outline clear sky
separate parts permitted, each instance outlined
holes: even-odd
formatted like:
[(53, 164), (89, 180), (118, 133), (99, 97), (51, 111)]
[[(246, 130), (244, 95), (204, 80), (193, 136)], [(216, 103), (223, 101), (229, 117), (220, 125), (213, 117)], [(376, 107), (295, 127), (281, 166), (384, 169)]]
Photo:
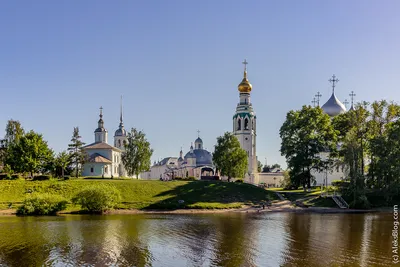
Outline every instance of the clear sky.
[(194, 1), (102, 1), (98, 0), (78, 1), (20, 1), (2, 0), (0, 6), (0, 130), (10, 118), (20, 121), (25, 129), (40, 132), (56, 152), (65, 150), (70, 140), (74, 125), (79, 127), (85, 143), (93, 143), (100, 105), (104, 107), (105, 127), (109, 130), (109, 144), (119, 123), (119, 110), (120, 94), (124, 99), (124, 120), (126, 128), (136, 127), (145, 131), (154, 151), (153, 160), (178, 155), (181, 145), (185, 153), (197, 136), (198, 128), (206, 149), (213, 151), (217, 136), (232, 130), (232, 119), (239, 97), (237, 86), (243, 77), (243, 58), (248, 60), (248, 77), (253, 86), (252, 100), (257, 116), (257, 155), (263, 164), (268, 157), (268, 163), (286, 163), (279, 151), (280, 147), (279, 129), (288, 111), (309, 104), (318, 90), (322, 93), (322, 103), (330, 97), (331, 89), (328, 79), (335, 73), (339, 80), (336, 89), (337, 95), (343, 103), (352, 89), (356, 94), (356, 100), (372, 101), (382, 99), (399, 101), (400, 93), (398, 84), (400, 69), (400, 1), (263, 1), (212, 0)]

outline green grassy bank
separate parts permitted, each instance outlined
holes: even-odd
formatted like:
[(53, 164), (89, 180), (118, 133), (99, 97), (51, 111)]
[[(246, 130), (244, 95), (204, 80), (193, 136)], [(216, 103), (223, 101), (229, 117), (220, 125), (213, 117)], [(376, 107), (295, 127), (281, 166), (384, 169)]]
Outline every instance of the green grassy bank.
[[(21, 205), (26, 196), (32, 193), (47, 193), (60, 195), (69, 200), (82, 189), (89, 188), (94, 185), (99, 183), (114, 187), (121, 192), (121, 202), (117, 207), (121, 209), (174, 209), (187, 208), (210, 209), (238, 208), (244, 205), (258, 204), (263, 201), (277, 199), (277, 194), (248, 184), (205, 181), (174, 181), (170, 182), (137, 180), (91, 180), (75, 179), (77, 180), (58, 181), (54, 180), (46, 181), (26, 181), (22, 180), (6, 181), (0, 181), (0, 209), (6, 209), (11, 202), (13, 209)], [(69, 204), (68, 210), (79, 210), (79, 208)], [(183, 199), (183, 203), (179, 201)]]

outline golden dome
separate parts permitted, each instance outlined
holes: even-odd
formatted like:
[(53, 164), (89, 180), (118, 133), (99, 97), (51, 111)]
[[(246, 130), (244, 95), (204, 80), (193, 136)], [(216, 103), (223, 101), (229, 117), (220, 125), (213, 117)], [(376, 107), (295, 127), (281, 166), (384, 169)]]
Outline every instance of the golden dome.
[(245, 69), (244, 73), (244, 77), (242, 81), (238, 86), (238, 88), (239, 92), (243, 93), (247, 93), (251, 92), (252, 88), (252, 86), (249, 82), (247, 78), (247, 72)]

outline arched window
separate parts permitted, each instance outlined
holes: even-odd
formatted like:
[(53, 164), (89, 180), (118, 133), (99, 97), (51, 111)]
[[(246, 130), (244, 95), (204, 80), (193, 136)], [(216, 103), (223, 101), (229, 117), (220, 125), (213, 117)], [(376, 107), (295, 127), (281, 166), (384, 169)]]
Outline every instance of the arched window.
[(241, 119), (240, 118), (238, 119), (237, 130), (241, 130)]
[(119, 138), (118, 143), (118, 147), (121, 147), (121, 140)]
[(250, 128), (248, 126), (249, 122), (248, 117), (247, 119), (246, 117), (244, 124), (244, 129), (247, 130)]
[(254, 118), (252, 121), (252, 130), (254, 130)]
[(126, 140), (123, 140), (124, 147), (127, 143)]

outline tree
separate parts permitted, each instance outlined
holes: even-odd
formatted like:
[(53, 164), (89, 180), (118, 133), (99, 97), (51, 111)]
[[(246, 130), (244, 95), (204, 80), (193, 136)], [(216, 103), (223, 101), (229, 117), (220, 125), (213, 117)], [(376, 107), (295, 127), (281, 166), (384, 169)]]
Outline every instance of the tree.
[(12, 144), (19, 141), (18, 140), (24, 135), (24, 130), (22, 127), (20, 122), (11, 119), (7, 122), (6, 129), (5, 137), (3, 141), (4, 146), (7, 147)]
[(237, 177), (243, 178), (246, 172), (248, 164), (247, 154), (246, 151), (241, 148), (238, 140), (236, 136), (229, 132), (226, 132), (224, 135), (217, 138), (217, 142), (213, 155), (213, 161), (216, 167), (221, 173), (224, 176), (228, 176), (229, 183), (232, 177)]
[(56, 167), (61, 169), (62, 176), (64, 179), (64, 173), (66, 168), (70, 165), (71, 161), (71, 154), (69, 154), (65, 151), (63, 151), (59, 153), (55, 159), (55, 165)]
[(85, 143), (81, 141), (81, 137), (79, 133), (79, 127), (74, 127), (73, 134), (71, 141), (72, 143), (68, 145), (68, 150), (70, 153), (71, 161), (75, 166), (75, 174), (77, 178), (79, 175), (79, 170), (80, 166), (84, 163), (86, 156), (82, 148), (85, 144)]
[(258, 170), (259, 174), (261, 171), (262, 173), (263, 165), (259, 160), (258, 163)]
[(322, 171), (326, 165), (324, 160), (322, 159), (321, 154), (330, 152), (335, 150), (336, 146), (336, 132), (332, 126), (330, 118), (320, 107), (314, 108), (310, 106), (303, 106), (301, 110), (297, 111), (291, 111), (287, 113), (286, 120), (280, 128), (281, 146), (281, 154), (286, 158), (288, 165), (290, 178), (293, 185), (298, 186), (302, 183), (304, 188), (311, 188), (312, 170)]
[(147, 140), (144, 133), (142, 131), (138, 131), (134, 128), (132, 128), (130, 133), (128, 133), (127, 143), (125, 145), (125, 151), (122, 155), (122, 161), (126, 170), (128, 175), (131, 176), (136, 175), (137, 179), (141, 172), (146, 171), (150, 169), (151, 161), (151, 157), (153, 153), (153, 149), (150, 148), (150, 144)]
[(13, 144), (17, 142), (24, 134), (24, 130), (21, 125), (19, 121), (16, 121), (12, 119), (8, 121), (6, 126), (4, 139), (0, 140), (0, 165), (4, 165), (4, 163), (6, 159), (8, 147)]
[(32, 178), (35, 173), (42, 172), (50, 160), (51, 162), (53, 155), (53, 151), (48, 147), (47, 142), (43, 140), (43, 135), (31, 131), (19, 138), (19, 141), (10, 145), (9, 148), (9, 152), (7, 156), (6, 163), (10, 165), (13, 170), (17, 172), (23, 173), (27, 172), (31, 174)]
[(272, 165), (271, 168), (272, 169), (276, 169), (274, 168), (280, 169), (281, 169), (281, 168), (280, 164), (276, 163)]

